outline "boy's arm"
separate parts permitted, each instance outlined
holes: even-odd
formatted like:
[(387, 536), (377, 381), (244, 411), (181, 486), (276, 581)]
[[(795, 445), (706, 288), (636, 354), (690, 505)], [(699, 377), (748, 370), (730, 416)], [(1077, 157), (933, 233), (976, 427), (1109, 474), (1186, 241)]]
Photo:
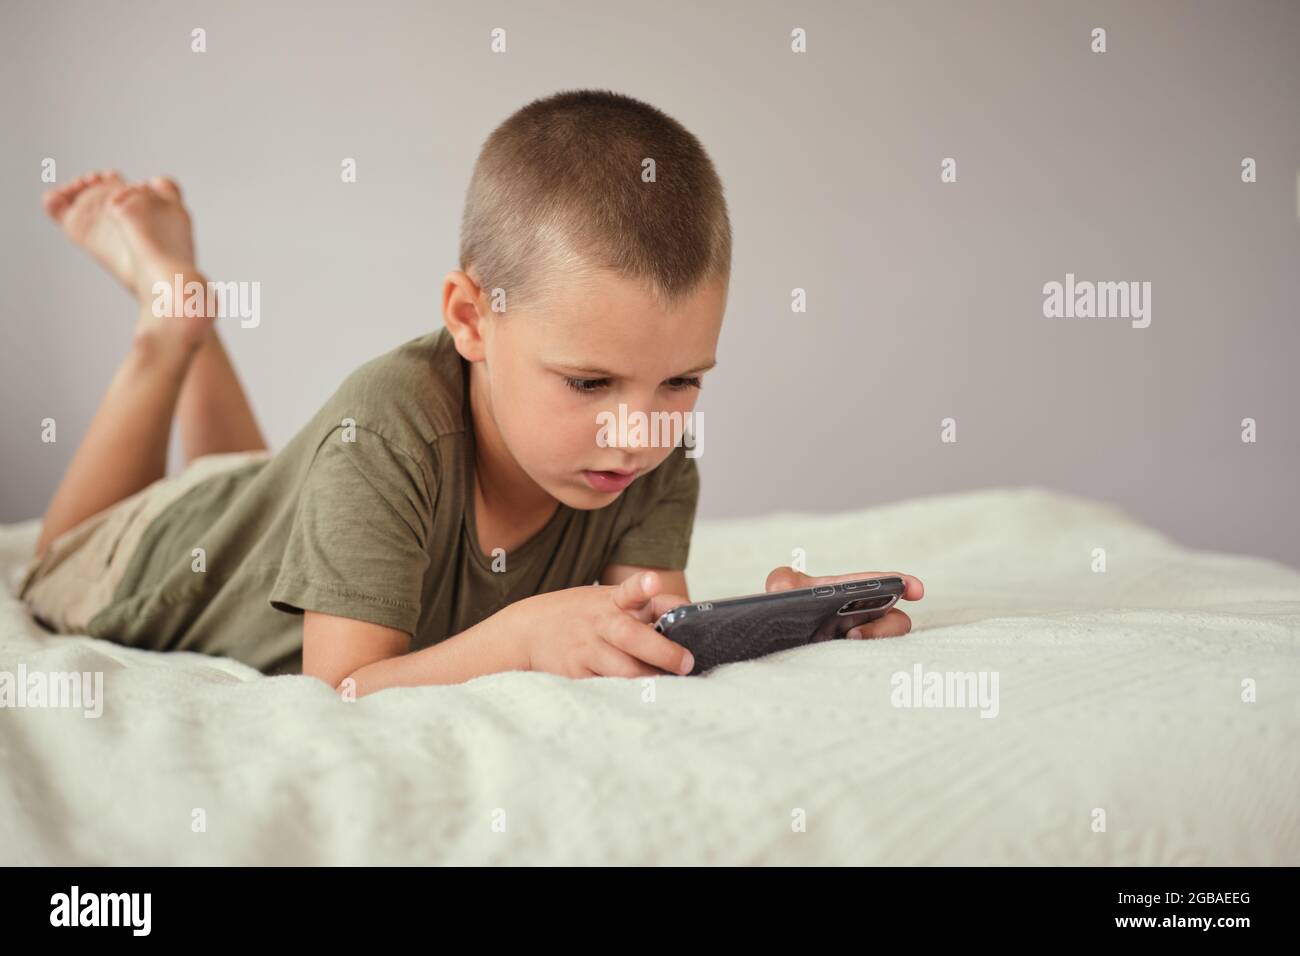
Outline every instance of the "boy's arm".
[(357, 697), (385, 688), (460, 683), (482, 675), (511, 671), (539, 670), (570, 677), (610, 676), (633, 677), (689, 673), (695, 663), (690, 653), (650, 627), (661, 613), (684, 602), (681, 596), (663, 592), (658, 572), (632, 576), (616, 586), (580, 586), (536, 595), (516, 601), (464, 631), (423, 649), (409, 652), (410, 638), (405, 631), (316, 612), (304, 612), (304, 672), (337, 688), (350, 678)]
[(461, 633), (422, 650), (410, 653), (411, 636), (400, 630), (348, 618), (306, 611), (303, 624), (303, 674), (317, 677), (336, 689), (348, 678), (354, 679), (356, 697), (388, 687), (459, 683), (484, 674), (526, 669), (518, 644), (505, 633), (491, 633), (501, 630), (500, 615), (493, 615)]
[(318, 678), (337, 689), (343, 680), (359, 669), (373, 662), (407, 653), (412, 639), (403, 631), (359, 620), (306, 610), (303, 621), (303, 674)]

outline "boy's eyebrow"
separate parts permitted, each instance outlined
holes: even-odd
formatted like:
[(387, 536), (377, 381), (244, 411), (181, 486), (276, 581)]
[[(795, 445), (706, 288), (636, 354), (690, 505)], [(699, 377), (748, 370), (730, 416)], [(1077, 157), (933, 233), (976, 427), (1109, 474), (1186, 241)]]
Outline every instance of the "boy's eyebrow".
[[(619, 376), (615, 373), (596, 368), (584, 367), (579, 365), (562, 362), (550, 363), (569, 372), (581, 375), (585, 375), (594, 378), (618, 378)], [(715, 358), (704, 364), (673, 377), (682, 377), (704, 372), (716, 366), (717, 362)]]

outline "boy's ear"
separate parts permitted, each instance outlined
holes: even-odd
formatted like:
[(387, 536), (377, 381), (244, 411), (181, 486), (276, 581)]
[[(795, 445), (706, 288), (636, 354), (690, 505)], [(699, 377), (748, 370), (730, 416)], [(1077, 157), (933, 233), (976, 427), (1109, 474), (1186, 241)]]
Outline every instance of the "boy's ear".
[(481, 288), (473, 278), (465, 272), (457, 270), (449, 273), (444, 281), (443, 298), (443, 320), (457, 347), (458, 352), (468, 361), (481, 361), (484, 357), (484, 349), (481, 324), (484, 320), (485, 303)]

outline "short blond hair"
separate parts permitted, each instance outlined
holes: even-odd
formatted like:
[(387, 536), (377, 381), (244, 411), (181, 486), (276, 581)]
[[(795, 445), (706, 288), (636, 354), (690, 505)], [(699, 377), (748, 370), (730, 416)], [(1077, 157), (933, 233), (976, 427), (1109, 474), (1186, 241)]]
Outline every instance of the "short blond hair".
[[(473, 276), (487, 295), (499, 288), (506, 291), (507, 309), (544, 299), (557, 283), (602, 269), (642, 283), (666, 307), (718, 277), (728, 283), (731, 263), (731, 229), (721, 181), (701, 142), (678, 122), (645, 102), (611, 91), (573, 90), (536, 100), (515, 112), (490, 134), (479, 154), (467, 194), (461, 229), (460, 268)], [(654, 159), (655, 182), (643, 182), (643, 160)]]

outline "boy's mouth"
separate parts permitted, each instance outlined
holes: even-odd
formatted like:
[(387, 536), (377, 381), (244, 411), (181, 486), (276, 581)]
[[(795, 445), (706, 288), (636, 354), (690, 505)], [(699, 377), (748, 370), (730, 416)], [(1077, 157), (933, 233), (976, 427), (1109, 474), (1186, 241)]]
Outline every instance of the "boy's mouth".
[(601, 471), (585, 470), (582, 474), (590, 486), (595, 490), (602, 492), (618, 492), (627, 487), (637, 477), (637, 471)]

